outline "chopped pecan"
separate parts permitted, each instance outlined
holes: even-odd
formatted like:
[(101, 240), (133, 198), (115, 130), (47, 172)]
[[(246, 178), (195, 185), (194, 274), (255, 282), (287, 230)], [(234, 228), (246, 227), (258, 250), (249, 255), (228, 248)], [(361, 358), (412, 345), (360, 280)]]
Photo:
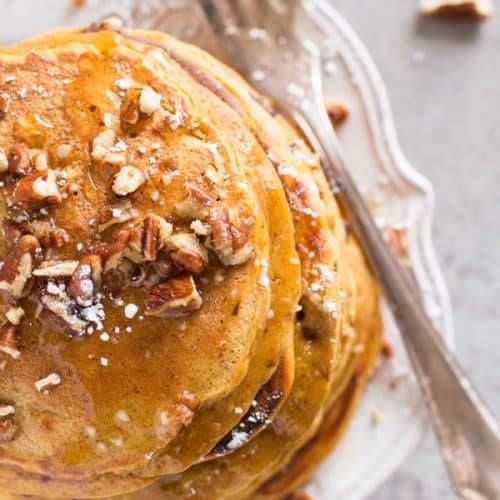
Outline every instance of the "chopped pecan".
[(49, 278), (66, 277), (70, 277), (74, 272), (78, 266), (79, 262), (75, 260), (57, 261), (46, 261), (42, 262), (38, 268), (33, 271), (33, 275), (37, 277)]
[(38, 260), (41, 253), (41, 248), (36, 237), (29, 235), (25, 235), (18, 240), (7, 256), (0, 270), (0, 290), (6, 291), (9, 295), (15, 299), (21, 298), (24, 294), (28, 283), (31, 278), (34, 264)]
[(210, 210), (208, 222), (211, 228), (211, 236), (209, 245), (223, 264), (227, 266), (233, 266), (242, 264), (248, 261), (253, 255), (253, 248), (249, 240), (248, 231), (239, 229), (230, 222), (229, 211), (224, 207), (217, 207)]
[(72, 152), (73, 148), (71, 144), (66, 144), (64, 143), (57, 146), (56, 145), (55, 154), (58, 160), (65, 160), (69, 158)]
[(348, 107), (342, 103), (332, 98), (328, 98), (325, 102), (326, 109), (331, 123), (334, 127), (341, 125), (348, 117), (350, 113), (350, 111)]
[(143, 225), (143, 237), (142, 241), (143, 251), (144, 256), (147, 261), (155, 261), (157, 256), (158, 251), (160, 246), (160, 224), (161, 218), (154, 216), (149, 216), (145, 218)]
[(3, 173), (7, 171), (9, 163), (6, 155), (2, 149), (0, 149), (0, 173)]
[(54, 228), (50, 235), (50, 241), (51, 245), (55, 248), (62, 248), (69, 240), (69, 236), (67, 232), (63, 229), (61, 228)]
[(19, 350), (18, 351), (16, 332), (16, 326), (6, 323), (0, 327), (0, 352), (2, 352), (17, 360), (21, 354)]
[(5, 114), (9, 111), (11, 100), (10, 95), (4, 92), (0, 94), (0, 116), (4, 115)]
[(68, 289), (69, 294), (80, 306), (87, 307), (93, 303), (95, 296), (102, 284), (102, 266), (101, 257), (97, 255), (88, 255), (81, 259), (71, 278)]
[(102, 232), (114, 225), (123, 223), (137, 217), (138, 213), (129, 200), (123, 200), (107, 208), (101, 213), (99, 221), (100, 222), (99, 231)]
[(145, 218), (141, 227), (134, 228), (130, 232), (129, 245), (124, 254), (130, 260), (135, 263), (152, 262), (156, 260), (158, 252), (165, 247), (169, 238), (172, 233), (173, 229), (172, 225), (157, 215), (151, 214)]
[(43, 153), (37, 153), (33, 158), (32, 162), (36, 170), (40, 171), (44, 171), (48, 169), (48, 164), (46, 155)]
[(158, 285), (151, 289), (146, 299), (146, 315), (153, 316), (171, 318), (186, 316), (200, 308), (202, 304), (202, 299), (196, 287), (193, 277), (190, 275), (184, 275), (172, 278)]
[(91, 23), (88, 27), (84, 29), (84, 32), (113, 31), (120, 31), (123, 26), (123, 22), (121, 18), (116, 16), (111, 16), (101, 20)]
[(24, 309), (20, 307), (11, 307), (5, 314), (6, 319), (13, 325), (19, 325), (25, 313)]
[(139, 96), (140, 92), (139, 89), (132, 88), (127, 90), (124, 100), (121, 107), (121, 120), (127, 124), (132, 125), (136, 124), (138, 121), (140, 116), (139, 101)]
[(86, 328), (88, 327), (89, 323), (80, 317), (80, 310), (78, 304), (74, 301), (62, 290), (52, 283), (49, 283), (41, 292), (39, 298), (40, 302), (51, 314), (57, 326), (71, 337), (75, 337), (80, 336), (85, 333)]
[(18, 144), (11, 147), (8, 153), (8, 170), (13, 174), (17, 176), (23, 176), (28, 174), (32, 170), (32, 166), (29, 153), (26, 147), (22, 144)]
[(177, 266), (185, 270), (194, 274), (201, 274), (208, 264), (208, 253), (205, 247), (202, 246), (194, 234), (182, 233), (171, 236), (168, 240), (166, 248), (170, 253), (170, 257)]
[(113, 242), (107, 243), (101, 243), (94, 248), (94, 253), (100, 256), (103, 268), (103, 272), (106, 273), (111, 270), (117, 268), (123, 259), (125, 249), (129, 241), (130, 236), (130, 232), (126, 230), (122, 230), (117, 233)]
[(146, 85), (141, 91), (139, 98), (139, 108), (141, 112), (150, 115), (152, 114), (160, 108), (162, 98), (161, 94), (154, 91), (151, 87)]
[(194, 219), (203, 219), (207, 217), (209, 213), (209, 206), (214, 203), (214, 199), (200, 187), (189, 182), (186, 186), (188, 192), (188, 196), (180, 202), (176, 203), (175, 208), (176, 212), (179, 216)]
[(116, 138), (115, 133), (110, 129), (106, 129), (97, 135), (94, 139), (92, 145), (92, 150), (91, 155), (94, 160), (98, 161), (103, 160), (107, 153), (109, 153), (109, 149), (114, 145)]
[(121, 168), (119, 172), (115, 175), (112, 186), (112, 191), (118, 196), (126, 196), (134, 193), (145, 183), (146, 179), (144, 173), (137, 167), (126, 165)]
[(69, 235), (64, 229), (55, 227), (51, 222), (39, 220), (33, 220), (30, 225), (30, 229), (34, 236), (36, 236), (43, 247), (47, 247), (62, 248), (69, 240)]
[(21, 227), (17, 223), (13, 221), (8, 219), (4, 219), (1, 224), (2, 226), (3, 232), (7, 240), (15, 243), (22, 236), (23, 232)]
[(9, 417), (0, 418), (0, 444), (5, 444), (13, 441), (16, 436), (18, 431), (18, 427), (12, 415), (7, 416)]
[(32, 174), (25, 176), (19, 180), (14, 191), (14, 202), (21, 204), (34, 205), (42, 203), (56, 204), (60, 202), (62, 198), (57, 185), (54, 170), (46, 170), (44, 171), (38, 171)]
[(490, 18), (493, 12), (493, 0), (420, 0), (421, 8), (422, 12), (427, 15), (433, 15), (453, 17), (473, 18), (480, 19), (486, 19)]

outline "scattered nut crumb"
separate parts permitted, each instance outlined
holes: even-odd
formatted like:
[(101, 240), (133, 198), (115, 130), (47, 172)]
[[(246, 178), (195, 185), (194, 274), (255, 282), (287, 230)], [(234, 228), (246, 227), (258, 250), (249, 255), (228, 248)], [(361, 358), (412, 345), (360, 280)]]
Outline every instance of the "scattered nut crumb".
[(15, 407), (11, 405), (0, 405), (0, 418), (15, 414)]
[(145, 86), (142, 90), (139, 99), (139, 107), (141, 112), (150, 115), (160, 108), (162, 96), (156, 92), (149, 86)]
[(112, 191), (119, 196), (126, 196), (131, 194), (138, 190), (144, 183), (146, 179), (142, 171), (136, 167), (130, 166), (123, 166), (113, 180)]
[(54, 373), (50, 373), (48, 376), (36, 381), (34, 385), (38, 392), (41, 392), (46, 388), (50, 386), (56, 386), (60, 384), (61, 382), (61, 378), (58, 374)]
[(456, 17), (482, 19), (489, 19), (493, 13), (493, 4), (492, 0), (420, 0), (421, 11), (426, 15), (433, 15), (451, 17)]
[(384, 358), (388, 359), (393, 358), (395, 354), (395, 350), (393, 345), (390, 340), (386, 337), (384, 337), (381, 349), (381, 353)]
[(25, 313), (23, 308), (19, 307), (11, 307), (5, 314), (5, 316), (9, 322), (13, 325), (19, 325)]
[(348, 107), (342, 103), (332, 98), (328, 98), (325, 102), (326, 109), (331, 122), (334, 127), (341, 125), (350, 115), (350, 111)]

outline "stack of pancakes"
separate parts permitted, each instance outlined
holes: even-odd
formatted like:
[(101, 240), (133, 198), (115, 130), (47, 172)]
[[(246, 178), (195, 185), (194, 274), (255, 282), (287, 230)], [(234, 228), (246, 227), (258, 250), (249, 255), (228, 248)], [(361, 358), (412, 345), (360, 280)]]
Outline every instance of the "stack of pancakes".
[(6, 497), (162, 499), (282, 498), (305, 481), (345, 428), (379, 351), (381, 331), (376, 283), (329, 190), (317, 159), (295, 128), (237, 74), (201, 50), (159, 33), (126, 29), (103, 22), (82, 30), (62, 30), (0, 49), (0, 261), (0, 489)]

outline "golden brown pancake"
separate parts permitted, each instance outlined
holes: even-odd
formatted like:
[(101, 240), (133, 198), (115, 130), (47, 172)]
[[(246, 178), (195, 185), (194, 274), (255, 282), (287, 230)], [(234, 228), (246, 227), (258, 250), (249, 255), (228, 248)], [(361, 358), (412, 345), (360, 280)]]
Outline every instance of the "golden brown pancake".
[[(19, 495), (38, 495), (42, 498), (201, 499), (280, 497), (305, 480), (344, 429), (369, 374), (379, 342), (377, 288), (354, 239), (346, 240), (345, 224), (317, 160), (298, 132), (238, 75), (203, 51), (156, 32), (120, 29), (113, 33), (104, 23), (85, 30), (61, 30), (0, 50), (2, 74), (16, 73), (15, 80), (0, 81), (0, 91), (10, 95), (9, 110), (0, 119), (0, 153), (5, 148), (7, 164), (0, 208), (5, 233), (0, 242), (0, 258), (19, 262), (16, 240), (31, 249), (32, 272), (20, 297), (11, 297), (20, 280), (5, 272), (4, 299), (0, 309), (6, 320), (0, 340), (0, 362), (6, 354), (6, 380), (0, 384), (0, 467), (0, 489)], [(74, 288), (82, 279), (93, 291), (90, 318)], [(41, 177), (44, 197), (34, 201), (16, 184), (28, 184)], [(16, 317), (21, 306), (24, 314), (15, 329), (15, 351), (1, 349)], [(45, 269), (62, 262), (65, 274), (47, 277)], [(50, 219), (50, 231), (41, 234), (38, 220)], [(35, 370), (43, 368), (47, 376), (33, 381)], [(103, 266), (101, 277), (95, 271), (95, 255)], [(56, 308), (48, 294), (64, 299)], [(45, 153), (49, 175), (38, 153)], [(95, 317), (102, 305), (106, 318)], [(29, 366), (20, 365), (30, 355)]]
[[(14, 329), (20, 360), (8, 360), (0, 386), (2, 401), (15, 408), (16, 438), (1, 446), (1, 464), (42, 476), (76, 478), (123, 470), (148, 462), (149, 454), (167, 445), (202, 408), (230, 394), (246, 377), (258, 331), (263, 329), (269, 312), (270, 282), (268, 277), (269, 237), (264, 191), (256, 172), (262, 159), (252, 153), (253, 138), (212, 94), (200, 87), (196, 103), (189, 100), (191, 79), (166, 71), (153, 59), (146, 66), (144, 57), (113, 42), (114, 35), (82, 34), (77, 48), (75, 36), (66, 44), (39, 52), (8, 49), (0, 56), (3, 75), (16, 74), (16, 80), (3, 84), (2, 91), (13, 97), (1, 122), (2, 148), (10, 158), (2, 195), (4, 221), (22, 236), (3, 233), (4, 259), (11, 260), (28, 239), (38, 241), (32, 268), (41, 268), (28, 297), (14, 297), (7, 282), (4, 310), (21, 307), (26, 317)], [(92, 256), (98, 256), (100, 266), (114, 272), (125, 260), (133, 272), (147, 273), (144, 286), (116, 286), (114, 273), (106, 271), (101, 292), (81, 306), (71, 294), (69, 268)], [(152, 258), (141, 245), (152, 236), (144, 229), (153, 217), (160, 217), (168, 233), (164, 247), (155, 248), (162, 260)], [(196, 282), (189, 304), (156, 296), (157, 287), (185, 286)], [(136, 123), (123, 122), (128, 99), (142, 106)], [(216, 248), (220, 223), (229, 231), (230, 250)], [(28, 156), (26, 171), (14, 171), (13, 148)], [(131, 173), (141, 178), (141, 186), (128, 192)], [(128, 239), (115, 264), (116, 250), (124, 231)], [(170, 134), (155, 129), (157, 119), (167, 124)], [(63, 234), (60, 247), (50, 240), (55, 232)], [(173, 117), (168, 107), (173, 106), (183, 117)], [(133, 230), (140, 243), (130, 243)], [(117, 175), (124, 169), (125, 182)], [(154, 109), (159, 95), (162, 103)]]

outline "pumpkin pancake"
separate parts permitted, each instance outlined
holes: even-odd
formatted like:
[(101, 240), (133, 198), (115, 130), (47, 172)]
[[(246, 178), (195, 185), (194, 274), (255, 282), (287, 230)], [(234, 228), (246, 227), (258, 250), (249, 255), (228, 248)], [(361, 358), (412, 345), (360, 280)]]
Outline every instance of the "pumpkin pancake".
[[(28, 248), (31, 277), (21, 295), (0, 300), (0, 316), (16, 320), (22, 307), (21, 324), (15, 327), (15, 345), (2, 350), (2, 339), (12, 339), (11, 329), (1, 328), (0, 357), (20, 354), (19, 360), (8, 360), (0, 386), (0, 408), (9, 415), (0, 419), (0, 488), (10, 493), (55, 498), (114, 498), (123, 500), (279, 498), (305, 479), (345, 428), (368, 376), (379, 341), (376, 287), (354, 239), (347, 239), (343, 216), (330, 192), (320, 166), (299, 132), (241, 77), (205, 52), (160, 33), (125, 29), (99, 23), (86, 30), (61, 30), (0, 50), (1, 74), (15, 73), (27, 88), (15, 79), (0, 80), (0, 91), (15, 97), (6, 116), (0, 116), (0, 153), (5, 149), (8, 162), (5, 185), (0, 189), (0, 214), (6, 222), (0, 244), (0, 257), (9, 262), (25, 256), (17, 247)], [(31, 175), (31, 168), (42, 180), (44, 198), (33, 203), (21, 190), (16, 186)], [(73, 285), (81, 276), (95, 293), (89, 317)], [(0, 267), (0, 291), (15, 292), (23, 273), (6, 273)], [(44, 269), (63, 262), (66, 274), (46, 276)], [(86, 322), (82, 333), (67, 328), (68, 320)], [(63, 309), (53, 307), (46, 294), (64, 298)], [(100, 259), (103, 284), (97, 281), (94, 255)], [(41, 232), (38, 222), (49, 219), (50, 232)], [(34, 378), (43, 367), (45, 378)]]
[(341, 384), (338, 384), (330, 396), (329, 406), (319, 429), (311, 440), (295, 454), (293, 458), (274, 476), (265, 484), (254, 498), (281, 498), (294, 491), (311, 476), (319, 462), (325, 458), (346, 431), (364, 388), (373, 370), (374, 364), (380, 352), (382, 327), (378, 310), (378, 287), (370, 273), (356, 241), (351, 237), (346, 244), (346, 254), (350, 267), (354, 271), (357, 288), (355, 295), (356, 302), (356, 315), (350, 326), (358, 345), (364, 346), (362, 350), (351, 352), (351, 358), (348, 369), (343, 370), (344, 376)]
[[(248, 87), (242, 86), (242, 95), (231, 90), (244, 106), (252, 130), (257, 130), (262, 143), (268, 144), (267, 139), (273, 136), (273, 149), (268, 148), (268, 153), (273, 159), (287, 194), (295, 225), (296, 242), (302, 266), (303, 290), (301, 306), (296, 323), (295, 342), (296, 375), (291, 394), (275, 418), (273, 424), (241, 448), (224, 458), (218, 458), (204, 464), (193, 467), (178, 477), (167, 477), (155, 485), (127, 498), (181, 498), (191, 495), (195, 498), (223, 498), (237, 495), (259, 478), (280, 458), (284, 450), (303, 443), (303, 437), (311, 426), (319, 424), (322, 409), (327, 401), (335, 365), (337, 346), (341, 325), (336, 315), (342, 316), (339, 284), (335, 271), (340, 264), (338, 255), (339, 250), (330, 230), (330, 225), (318, 190), (302, 153), (298, 155), (288, 142), (282, 142), (283, 132), (278, 123), (272, 120), (264, 109), (257, 105), (245, 91)], [(224, 84), (217, 71), (217, 63), (213, 63), (212, 72)], [(313, 161), (309, 152), (307, 160)]]
[[(96, 473), (124, 471), (148, 462), (151, 453), (169, 444), (206, 406), (232, 393), (246, 377), (259, 331), (263, 331), (269, 314), (270, 286), (268, 277), (269, 233), (265, 197), (252, 147), (255, 139), (221, 102), (172, 65), (167, 73), (162, 65), (118, 44), (113, 33), (86, 34), (57, 35), (54, 48), (37, 41), (38, 49), (6, 48), (0, 52), (2, 75), (16, 74), (16, 79), (2, 84), (2, 91), (15, 97), (0, 123), (0, 148), (8, 152), (9, 164), (1, 194), (4, 232), (0, 246), (5, 263), (0, 281), (4, 293), (1, 312), (24, 311), (20, 325), (5, 323), (1, 331), (16, 343), (5, 356), (7, 362), (0, 384), (1, 399), (16, 411), (9, 420), (16, 431), (0, 449), (2, 487), (7, 491), (38, 494), (37, 481), (90, 478)], [(24, 279), (28, 261), (30, 275)], [(25, 479), (33, 475), (32, 486)]]

